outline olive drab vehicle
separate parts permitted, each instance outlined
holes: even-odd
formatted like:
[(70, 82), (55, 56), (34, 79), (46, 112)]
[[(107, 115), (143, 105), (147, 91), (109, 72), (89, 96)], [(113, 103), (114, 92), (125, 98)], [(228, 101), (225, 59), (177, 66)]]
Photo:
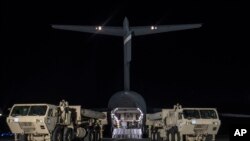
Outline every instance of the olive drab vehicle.
[(178, 104), (176, 105), (175, 105), (173, 109), (164, 109), (163, 108), (161, 112), (151, 114), (147, 114), (146, 126), (147, 125), (148, 126), (148, 130), (149, 136), (150, 137), (152, 141), (159, 141), (163, 140), (170, 141), (208, 141), (215, 140), (215, 137), (220, 127), (221, 122), (219, 119), (217, 111), (215, 108), (182, 108), (182, 106)]
[(69, 105), (67, 101), (62, 100), (58, 106), (49, 104), (14, 104), (11, 110), (9, 115), (6, 120), (11, 132), (15, 134), (15, 140), (40, 141), (70, 141), (74, 139), (84, 139), (88, 138), (89, 141), (99, 141), (103, 136), (103, 126), (107, 124), (106, 113), (100, 112), (84, 109), (79, 105), (73, 106)]

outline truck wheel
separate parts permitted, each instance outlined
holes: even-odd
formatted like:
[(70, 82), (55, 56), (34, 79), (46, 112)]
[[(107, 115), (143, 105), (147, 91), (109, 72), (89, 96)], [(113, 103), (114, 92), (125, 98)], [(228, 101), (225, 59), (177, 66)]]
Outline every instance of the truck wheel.
[(73, 138), (73, 133), (71, 128), (66, 128), (68, 127), (64, 128), (64, 130), (63, 141), (71, 141)]
[(189, 141), (187, 139), (187, 135), (182, 135), (182, 137), (183, 141)]
[(23, 134), (18, 134), (17, 137), (18, 141), (27, 141), (27, 135)]
[(207, 135), (205, 141), (212, 141), (212, 135)]
[(54, 131), (52, 137), (52, 141), (62, 141), (63, 140), (62, 137), (62, 127), (61, 126), (57, 126)]

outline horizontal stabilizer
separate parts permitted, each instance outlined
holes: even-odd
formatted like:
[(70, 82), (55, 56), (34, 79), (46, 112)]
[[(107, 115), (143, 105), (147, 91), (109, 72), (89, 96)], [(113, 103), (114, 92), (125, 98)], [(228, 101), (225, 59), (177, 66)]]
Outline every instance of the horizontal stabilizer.
[(72, 25), (52, 25), (53, 28), (58, 29), (73, 31), (83, 32), (99, 34), (109, 35), (118, 36), (123, 36), (123, 31), (122, 27), (116, 27), (100, 26), (88, 26)]
[(129, 28), (132, 30), (135, 36), (145, 35), (152, 34), (168, 32), (175, 31), (185, 30), (190, 29), (199, 28), (203, 25), (199, 24), (182, 24), (180, 25), (167, 25), (151, 26), (138, 26)]

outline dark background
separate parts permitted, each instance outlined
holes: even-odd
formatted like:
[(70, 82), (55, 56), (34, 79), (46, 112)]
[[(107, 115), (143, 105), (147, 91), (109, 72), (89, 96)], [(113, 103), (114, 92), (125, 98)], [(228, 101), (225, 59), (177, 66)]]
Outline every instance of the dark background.
[[(148, 108), (170, 108), (178, 102), (185, 107), (216, 107), (220, 113), (250, 114), (250, 93), (249, 80), (250, 76), (249, 35), (249, 9), (245, 3), (238, 1), (185, 1), (136, 1), (85, 1), (79, 2), (74, 1), (32, 2), (20, 1), (15, 2), (1, 1), (1, 90), (0, 107), (5, 111), (15, 103), (44, 103), (59, 104), (60, 99), (66, 99), (71, 104), (79, 104), (88, 108), (106, 108), (109, 98), (116, 92), (123, 89), (123, 67), (122, 38), (116, 37), (56, 30), (51, 28), (51, 24), (103, 25), (116, 26), (122, 26), (123, 19), (127, 15), (131, 26), (150, 25), (203, 23), (203, 27), (198, 29), (138, 37), (134, 37), (132, 41), (131, 87), (145, 98)], [(232, 122), (243, 123), (249, 119), (224, 118), (222, 122), (226, 126)], [(1, 125), (5, 122), (2, 117)]]

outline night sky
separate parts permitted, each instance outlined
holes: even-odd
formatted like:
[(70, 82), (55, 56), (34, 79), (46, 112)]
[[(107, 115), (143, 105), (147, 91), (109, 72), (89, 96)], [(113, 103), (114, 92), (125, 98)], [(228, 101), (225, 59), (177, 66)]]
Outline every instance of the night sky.
[(129, 20), (131, 26), (139, 26), (169, 24), (181, 24), (202, 23), (204, 27), (197, 29), (144, 36), (132, 38), (131, 88), (145, 98), (148, 108), (170, 108), (178, 102), (185, 107), (215, 107), (221, 112), (250, 114), (250, 90), (250, 82), (249, 30), (249, 16), (246, 4), (238, 1), (203, 2), (197, 1), (182, 2), (144, 1), (139, 2), (127, 1), (85, 1), (80, 2), (71, 1), (35, 2), (1, 2), (1, 90), (0, 107), (5, 110), (15, 103), (45, 103), (58, 104), (61, 99), (68, 100), (70, 104), (79, 104), (88, 108), (107, 108), (108, 100), (114, 93), (123, 89), (123, 41), (121, 37), (108, 36), (57, 30), (51, 28), (51, 24), (101, 25), (116, 26), (121, 26), (125, 15)]

